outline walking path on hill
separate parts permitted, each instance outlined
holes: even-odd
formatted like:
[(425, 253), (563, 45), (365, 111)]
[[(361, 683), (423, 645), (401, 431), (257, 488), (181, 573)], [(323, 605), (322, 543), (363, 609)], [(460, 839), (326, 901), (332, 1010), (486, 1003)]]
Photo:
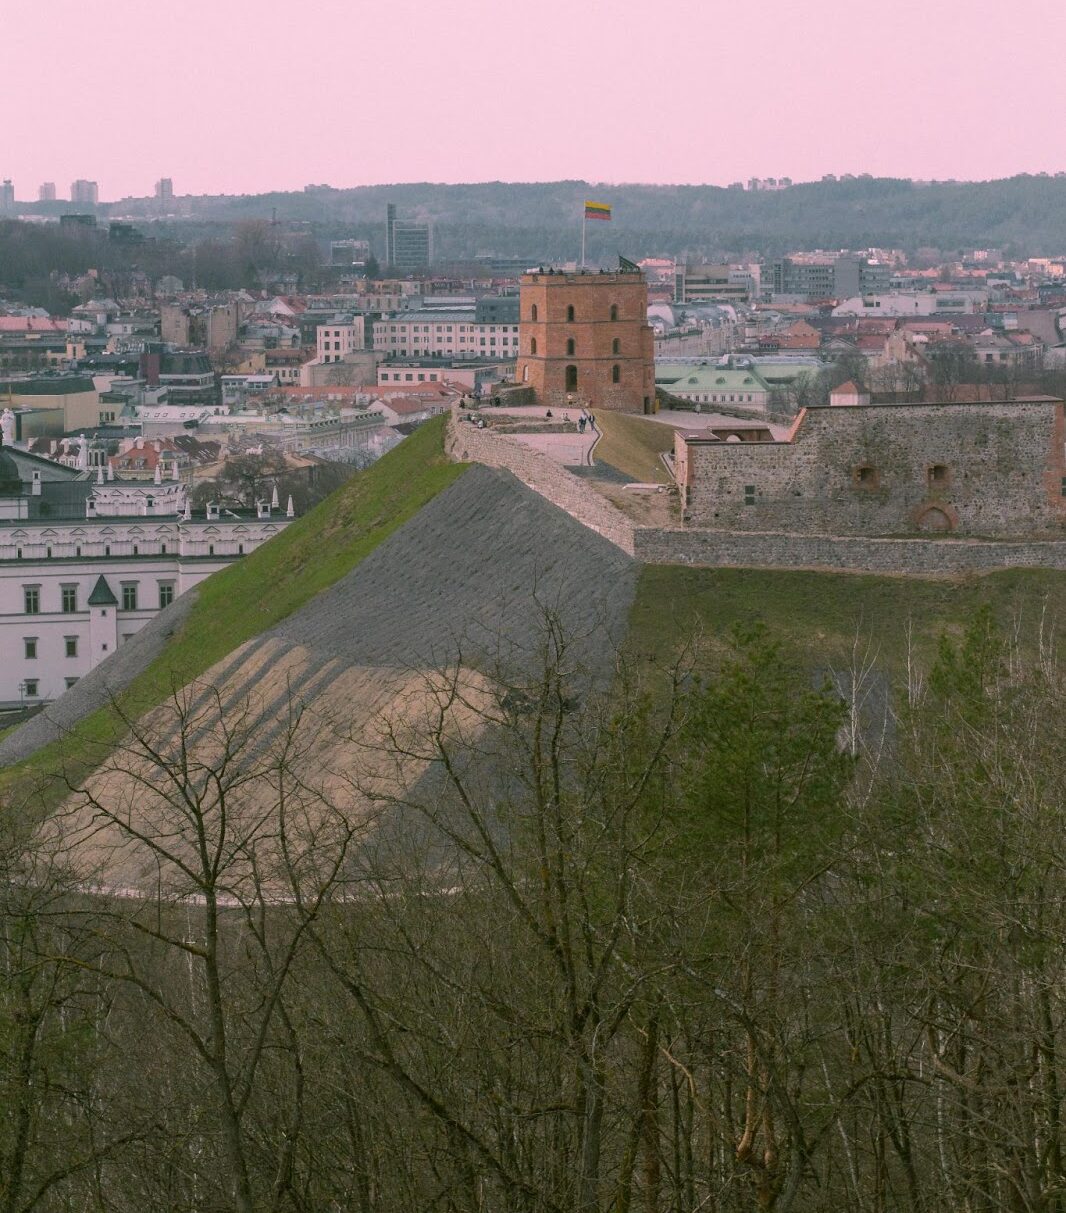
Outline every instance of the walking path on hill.
[(633, 553), (633, 522), (581, 478), (572, 474), (566, 467), (546, 453), (517, 441), (517, 435), (497, 432), (490, 426), (479, 429), (475, 423), (467, 420), (464, 410), (454, 408), (450, 421), (445, 447), (453, 459), (480, 463), (492, 467), (505, 468), (540, 495), (569, 514), (579, 523), (614, 543), (629, 555)]

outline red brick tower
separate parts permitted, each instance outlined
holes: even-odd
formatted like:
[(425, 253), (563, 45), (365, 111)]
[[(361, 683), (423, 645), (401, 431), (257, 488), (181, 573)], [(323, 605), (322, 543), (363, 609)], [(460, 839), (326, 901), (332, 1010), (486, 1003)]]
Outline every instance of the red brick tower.
[(533, 387), (537, 403), (552, 407), (565, 407), (572, 396), (574, 404), (632, 413), (651, 413), (654, 406), (654, 351), (652, 330), (647, 321), (647, 286), (641, 271), (584, 271), (573, 273), (542, 271), (522, 275), (520, 295), (520, 341), (516, 372), (517, 383)]

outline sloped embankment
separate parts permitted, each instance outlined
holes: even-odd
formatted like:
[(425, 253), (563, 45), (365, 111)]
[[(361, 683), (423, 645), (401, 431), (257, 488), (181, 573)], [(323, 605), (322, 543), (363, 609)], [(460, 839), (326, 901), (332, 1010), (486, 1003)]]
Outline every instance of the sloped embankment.
[[(350, 571), (280, 622), (249, 639), (186, 684), (182, 693), (141, 714), (136, 730), (158, 751), (165, 751), (182, 732), (196, 763), (239, 762), (246, 774), (230, 802), (231, 828), (269, 819), (282, 750), (288, 776), (300, 785), (308, 835), (369, 820), (377, 792), (413, 786), (425, 775), (428, 761), (408, 753), (401, 763), (382, 741), (446, 717), (446, 727), (474, 741), (485, 725), (484, 705), (492, 702), (495, 674), (536, 670), (549, 624), (571, 640), (570, 664), (592, 683), (609, 683), (615, 651), (622, 645), (636, 583), (636, 565), (615, 545), (584, 527), (504, 471), (476, 465), (438, 495)], [(139, 839), (163, 835), (182, 850), (183, 801), (171, 795), (144, 747), (123, 743), (97, 761), (85, 784), (92, 798), (71, 797), (45, 831), (65, 846), (83, 875), (110, 888), (136, 889), (146, 881), (168, 880), (156, 852)], [(463, 688), (443, 710), (452, 676)], [(178, 863), (162, 864), (177, 880)]]

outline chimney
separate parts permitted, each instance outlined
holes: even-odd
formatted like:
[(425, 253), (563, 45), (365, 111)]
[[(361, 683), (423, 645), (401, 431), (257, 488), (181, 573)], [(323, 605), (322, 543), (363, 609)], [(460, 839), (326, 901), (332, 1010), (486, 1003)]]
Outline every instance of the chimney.
[(31, 494), (35, 496), (40, 496), (42, 491), (41, 474), (40, 470), (34, 470), (32, 474), (32, 479)]

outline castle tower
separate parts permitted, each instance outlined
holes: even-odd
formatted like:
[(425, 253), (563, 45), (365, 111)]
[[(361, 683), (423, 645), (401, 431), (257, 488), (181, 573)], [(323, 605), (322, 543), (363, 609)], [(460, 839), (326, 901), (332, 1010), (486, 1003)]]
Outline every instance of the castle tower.
[(573, 403), (631, 413), (651, 413), (654, 408), (654, 350), (652, 330), (647, 322), (647, 286), (641, 271), (622, 270), (605, 273), (589, 271), (573, 273), (537, 271), (521, 276), (519, 352), (516, 368), (516, 382), (533, 388), (538, 405), (565, 407), (572, 396)]

